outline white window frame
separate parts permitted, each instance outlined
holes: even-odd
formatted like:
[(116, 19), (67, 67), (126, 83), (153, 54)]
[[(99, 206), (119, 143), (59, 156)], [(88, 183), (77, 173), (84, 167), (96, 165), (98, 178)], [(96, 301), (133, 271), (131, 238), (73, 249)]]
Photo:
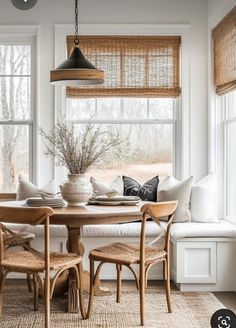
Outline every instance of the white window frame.
[(230, 105), (230, 99), (227, 94), (226, 95), (220, 96), (214, 95), (214, 112), (215, 110), (214, 118), (214, 122), (211, 122), (211, 128), (213, 131), (213, 125), (215, 129), (214, 137), (215, 135), (214, 146), (214, 156), (215, 160), (211, 159), (211, 172), (215, 172), (217, 180), (217, 193), (218, 215), (218, 219), (224, 219), (236, 225), (235, 219), (231, 218), (229, 214), (228, 184), (229, 178), (228, 159), (229, 157), (227, 141), (228, 135), (228, 128), (230, 124), (236, 122), (236, 115), (230, 119), (228, 116), (228, 109)]
[(229, 214), (229, 197), (228, 193), (230, 176), (229, 175), (229, 163), (228, 140), (228, 128), (231, 124), (236, 122), (236, 115), (229, 118), (228, 111), (230, 106), (232, 106), (231, 94), (227, 94), (223, 96), (217, 96), (217, 103), (218, 139), (219, 143), (218, 158), (219, 163), (218, 168), (219, 168), (218, 177), (221, 175), (222, 178), (223, 176), (222, 191), (220, 192), (220, 196), (223, 201), (223, 208), (222, 210), (223, 214), (223, 218), (235, 224), (236, 224), (235, 219), (231, 218)]
[[(181, 36), (181, 80), (182, 90), (181, 95), (176, 102), (176, 108), (175, 127), (173, 133), (175, 137), (173, 148), (174, 154), (174, 174), (179, 180), (190, 175), (190, 133), (189, 129), (190, 125), (190, 64), (189, 52), (191, 41), (190, 31), (191, 25), (189, 24), (80, 24), (80, 31), (81, 35), (166, 35), (177, 35)], [(67, 24), (55, 24), (55, 68), (67, 57), (66, 48), (66, 36), (74, 33), (74, 26)], [(66, 99), (65, 88), (60, 86), (55, 86), (55, 123), (65, 113), (66, 103)], [(61, 181), (61, 179), (63, 172), (62, 168), (55, 168), (55, 174), (56, 181)], [(151, 120), (147, 122), (151, 123)]]
[(39, 39), (39, 30), (38, 26), (22, 26), (9, 26), (5, 25), (0, 27), (0, 45), (27, 45), (31, 46), (31, 75), (30, 73), (31, 81), (31, 108), (30, 119), (26, 120), (14, 120), (0, 121), (0, 126), (18, 125), (25, 126), (29, 127), (29, 180), (35, 183), (37, 182), (37, 157), (38, 159), (37, 148), (38, 140), (37, 133), (37, 129), (38, 117), (37, 113), (38, 103), (38, 98), (39, 92), (37, 88), (38, 84), (38, 53), (39, 49), (38, 45)]

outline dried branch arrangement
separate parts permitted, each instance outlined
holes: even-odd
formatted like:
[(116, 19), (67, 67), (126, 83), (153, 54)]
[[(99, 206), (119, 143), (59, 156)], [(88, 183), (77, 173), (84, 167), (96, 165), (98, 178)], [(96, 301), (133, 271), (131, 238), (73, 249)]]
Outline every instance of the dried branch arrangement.
[(112, 150), (118, 150), (122, 142), (118, 135), (115, 135), (109, 131), (105, 131), (98, 127), (91, 124), (87, 124), (78, 131), (77, 132), (72, 124), (60, 122), (56, 124), (54, 129), (47, 133), (40, 127), (40, 132), (45, 141), (45, 154), (56, 159), (56, 165), (61, 166), (66, 166), (71, 174), (84, 174), (93, 166), (98, 165), (108, 157)]

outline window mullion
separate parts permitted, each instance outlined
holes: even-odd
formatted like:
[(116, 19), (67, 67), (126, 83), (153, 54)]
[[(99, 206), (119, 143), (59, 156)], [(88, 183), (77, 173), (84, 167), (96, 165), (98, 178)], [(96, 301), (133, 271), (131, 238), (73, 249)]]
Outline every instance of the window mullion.
[(17, 121), (9, 120), (7, 121), (0, 121), (0, 125), (4, 126), (15, 125), (29, 125), (29, 126), (33, 125), (33, 121), (31, 120)]
[(11, 74), (7, 75), (9, 74), (3, 75), (5, 74), (0, 74), (0, 78), (12, 78), (19, 77), (20, 78), (25, 77), (29, 77), (30, 79), (31, 75), (32, 74), (28, 75), (29, 74), (25, 75), (24, 74), (22, 75), (9, 75)]
[[(92, 122), (95, 124), (160, 124), (158, 125), (165, 124), (175, 124), (176, 121), (172, 119), (163, 120), (159, 120), (155, 119), (151, 120), (146, 119), (142, 120), (129, 120), (131, 119), (123, 120), (97, 120), (93, 119)], [(71, 120), (70, 122), (73, 124), (84, 124), (91, 123), (91, 120), (87, 119), (83, 119), (85, 120)]]
[(97, 119), (98, 109), (98, 101), (96, 100), (98, 100), (96, 97), (95, 102), (95, 116)]

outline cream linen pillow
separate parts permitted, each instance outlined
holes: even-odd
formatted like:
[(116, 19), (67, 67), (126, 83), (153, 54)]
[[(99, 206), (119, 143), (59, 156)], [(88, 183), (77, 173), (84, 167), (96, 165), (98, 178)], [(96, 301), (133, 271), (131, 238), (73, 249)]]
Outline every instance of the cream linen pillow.
[(46, 185), (39, 189), (39, 188), (29, 181), (25, 180), (22, 176), (19, 176), (18, 179), (17, 195), (16, 198), (18, 200), (24, 200), (30, 197), (39, 197), (41, 192), (47, 194), (48, 197), (52, 197), (56, 195), (55, 181), (53, 179), (49, 181)]
[(123, 195), (124, 187), (123, 179), (119, 176), (117, 176), (108, 186), (103, 183), (100, 181), (92, 177), (91, 176), (90, 181), (93, 187), (93, 196), (103, 196), (110, 192), (117, 192), (118, 195)]
[(198, 182), (197, 184), (192, 186), (192, 189), (190, 202), (191, 220), (195, 222), (217, 222), (217, 214), (216, 191), (216, 179), (214, 174), (209, 174)]
[(191, 215), (189, 207), (189, 206), (192, 184), (193, 177), (191, 177), (185, 180), (180, 182), (177, 180), (171, 177), (167, 177), (162, 183), (160, 186), (160, 189), (158, 193), (158, 199), (156, 199), (160, 202), (177, 200), (178, 201), (178, 205), (174, 218), (173, 222), (183, 222), (190, 221), (191, 219)]
[(171, 176), (167, 176), (166, 178), (159, 183), (157, 193), (157, 201), (159, 201), (159, 192), (163, 190), (166, 190), (178, 184), (181, 181), (176, 180), (175, 178)]

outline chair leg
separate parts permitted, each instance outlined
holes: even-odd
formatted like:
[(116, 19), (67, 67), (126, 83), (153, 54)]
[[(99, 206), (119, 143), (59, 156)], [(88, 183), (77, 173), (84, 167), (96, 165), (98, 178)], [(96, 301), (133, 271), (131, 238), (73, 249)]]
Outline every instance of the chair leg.
[(31, 294), (33, 290), (32, 285), (31, 275), (29, 274), (27, 274), (27, 282), (29, 294), (30, 292)]
[[(29, 293), (32, 293), (33, 289), (32, 284), (31, 275), (29, 274), (27, 274), (27, 281), (28, 289)], [(28, 249), (29, 246), (30, 248), (30, 242), (26, 242), (25, 244), (26, 244), (25, 248), (23, 244), (23, 249), (27, 251)]]
[(121, 297), (121, 292), (122, 276), (122, 265), (117, 264), (116, 266), (117, 274), (117, 289), (116, 302), (119, 303), (120, 303)]
[(166, 279), (167, 279), (166, 272), (166, 260), (164, 260), (163, 263), (163, 278), (164, 284)]
[(86, 319), (86, 313), (84, 304), (83, 289), (83, 268), (82, 263), (79, 263), (78, 267), (79, 279), (79, 301), (81, 314), (83, 319)]
[(44, 293), (45, 311), (45, 328), (50, 328), (50, 277), (49, 273), (46, 272), (45, 281), (44, 289)]
[(3, 299), (3, 290), (5, 282), (6, 276), (8, 272), (7, 271), (3, 272), (1, 268), (0, 271), (1, 269), (0, 276), (0, 319), (2, 315)]
[(141, 266), (140, 267), (140, 312), (141, 326), (144, 326), (145, 318), (144, 310), (145, 304), (144, 295), (145, 297), (145, 268)]
[(148, 267), (146, 267), (145, 270), (145, 288), (149, 287), (148, 286)]
[(33, 275), (34, 287), (34, 311), (38, 311), (39, 309), (39, 284), (38, 277), (35, 275)]
[(172, 312), (171, 301), (171, 297), (170, 280), (170, 272), (169, 259), (168, 256), (164, 262), (165, 279), (166, 298), (167, 302), (168, 312), (170, 313)]
[(91, 314), (93, 305), (94, 295), (95, 290), (94, 281), (94, 262), (91, 258), (90, 260), (90, 287), (89, 302), (88, 306), (87, 319), (89, 319), (91, 318)]
[[(29, 274), (27, 274), (27, 281), (28, 289), (29, 293), (32, 293), (33, 289), (32, 284), (31, 275)], [(23, 249), (26, 250), (28, 250), (28, 247), (24, 247), (23, 245)], [(30, 246), (30, 243), (28, 242), (25, 244), (28, 246)]]

